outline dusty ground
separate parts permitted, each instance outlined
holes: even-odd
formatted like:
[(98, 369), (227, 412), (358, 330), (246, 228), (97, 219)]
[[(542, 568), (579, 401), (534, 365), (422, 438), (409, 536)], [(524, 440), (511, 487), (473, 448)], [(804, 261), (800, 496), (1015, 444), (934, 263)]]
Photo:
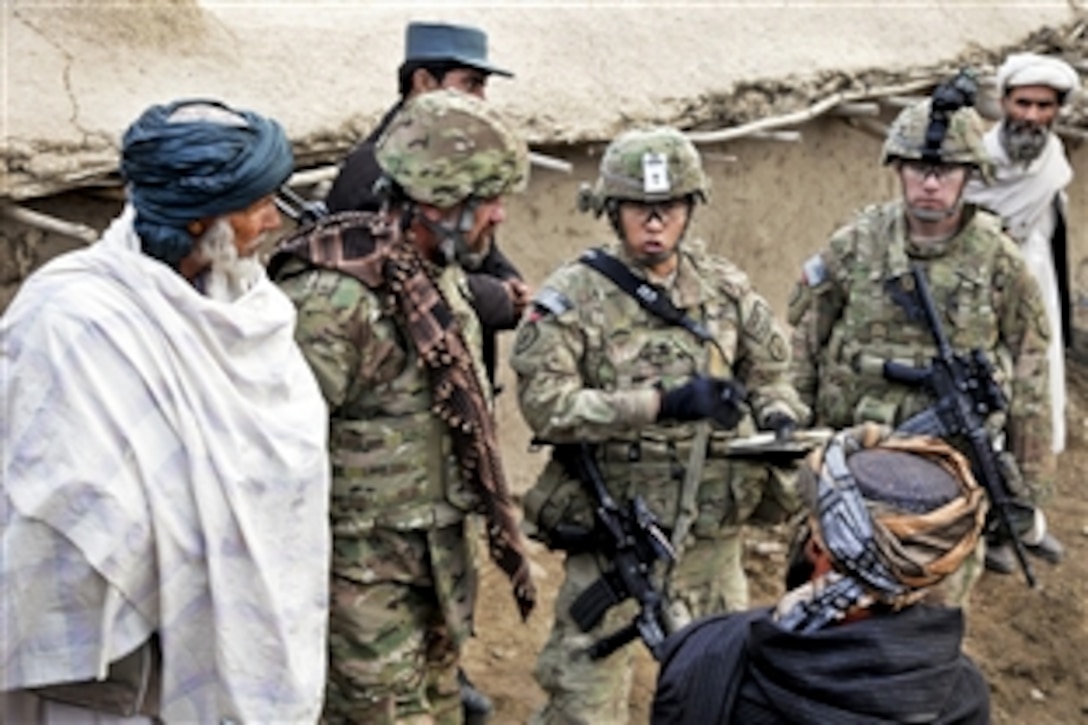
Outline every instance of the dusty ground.
[[(712, 185), (712, 204), (699, 212), (696, 230), (715, 251), (727, 254), (751, 274), (755, 286), (767, 296), (775, 309), (781, 311), (801, 263), (861, 201), (891, 197), (895, 191), (891, 176), (876, 165), (880, 142), (830, 118), (806, 125), (804, 144), (779, 144), (750, 140), (704, 149)], [(1073, 366), (1070, 371), (1070, 438), (1056, 503), (1049, 508), (1052, 524), (1070, 552), (1059, 570), (1038, 566), (1041, 590), (1029, 592), (1018, 578), (985, 578), (980, 585), (971, 619), (970, 651), (978, 658), (993, 687), (995, 717), (998, 723), (1061, 724), (1088, 721), (1088, 679), (1080, 654), (1088, 645), (1087, 605), (1088, 495), (1080, 481), (1080, 472), (1088, 469), (1088, 368)], [(468, 669), (498, 704), (497, 723), (521, 723), (543, 699), (531, 676), (534, 657), (546, 638), (552, 602), (559, 578), (559, 559), (540, 550), (542, 603), (528, 626), (519, 623), (503, 580), (493, 569), (485, 571), (485, 596), (479, 613), (480, 637), (469, 646)], [(539, 285), (549, 269), (608, 236), (606, 223), (571, 213), (577, 182), (594, 178), (600, 145), (545, 149), (574, 163), (575, 173), (535, 172), (529, 193), (510, 201), (510, 227), (503, 230), (502, 243), (534, 285)], [(10, 235), (0, 226), (0, 311), (6, 304), (22, 276), (60, 251), (80, 246), (70, 240), (28, 231)], [(500, 429), (511, 483), (518, 492), (529, 486), (543, 463), (541, 454), (528, 452), (528, 434), (515, 408), (512, 389), (499, 398)], [(35, 202), (34, 208), (102, 229), (118, 210), (118, 203), (74, 193)], [(1073, 245), (1079, 328), (1088, 331), (1088, 248), (1082, 231), (1088, 228), (1087, 196), (1073, 192), (1071, 229), (1080, 230)], [(768, 602), (777, 594), (782, 562), (753, 552), (749, 559), (756, 602)], [(655, 675), (647, 657), (635, 685), (633, 722), (645, 721)], [(1071, 146), (1078, 182), (1088, 178), (1088, 146)], [(503, 369), (502, 380), (511, 386), (510, 370)]]
[[(985, 575), (974, 593), (966, 648), (980, 665), (991, 686), (994, 723), (1001, 724), (1065, 725), (1088, 721), (1088, 675), (1084, 663), (1088, 640), (1088, 493), (1082, 481), (1088, 466), (1088, 364), (1071, 362), (1069, 373), (1069, 446), (1062, 458), (1057, 495), (1048, 510), (1052, 529), (1068, 549), (1066, 560), (1056, 568), (1033, 560), (1040, 585), (1036, 591), (1029, 590), (1018, 576)], [(483, 576), (484, 593), (478, 613), (479, 636), (469, 647), (466, 666), (476, 682), (496, 700), (496, 723), (523, 723), (544, 698), (532, 677), (533, 662), (548, 633), (549, 616), (561, 573), (559, 557), (539, 548), (533, 554), (542, 571), (540, 607), (527, 625), (519, 622), (502, 575), (489, 565)], [(782, 568), (782, 554), (761, 555), (752, 545), (756, 539), (784, 541), (785, 531), (755, 532), (750, 541), (747, 568), (753, 580), (753, 597), (756, 603), (770, 601), (778, 590)], [(632, 698), (632, 722), (646, 722), (656, 671), (651, 658), (642, 657)], [(527, 453), (521, 440), (506, 441), (505, 451), (514, 481), (523, 486), (540, 465), (539, 454)]]
[[(1080, 653), (1088, 648), (1088, 563), (1088, 494), (1079, 477), (1088, 467), (1088, 366), (1072, 363), (1069, 374), (1069, 449), (1064, 456), (1056, 503), (1048, 508), (1053, 527), (1070, 552), (1058, 570), (1039, 564), (1040, 591), (1028, 591), (1017, 577), (985, 577), (977, 590), (968, 645), (992, 683), (995, 720), (1000, 725), (1026, 723), (1041, 725), (1088, 722), (1088, 677)], [(728, 254), (750, 273), (756, 286), (781, 311), (799, 265), (863, 199), (890, 198), (895, 191), (888, 174), (876, 166), (879, 142), (830, 119), (807, 125), (803, 145), (745, 141), (707, 150), (707, 167), (713, 182), (712, 205), (701, 211), (696, 224), (714, 250)], [(546, 638), (553, 598), (559, 581), (559, 558), (541, 549), (534, 556), (541, 569), (541, 604), (528, 625), (520, 624), (501, 576), (491, 568), (484, 571), (484, 598), (478, 616), (480, 635), (468, 651), (468, 669), (499, 706), (495, 723), (522, 723), (543, 698), (530, 675), (536, 654)], [(606, 224), (570, 212), (577, 181), (594, 178), (599, 146), (547, 149), (575, 163), (575, 174), (536, 173), (529, 193), (510, 202), (511, 223), (501, 242), (536, 286), (550, 269), (606, 236)], [(22, 233), (0, 241), (0, 311), (23, 276), (46, 259), (79, 243), (40, 233)], [(500, 427), (509, 476), (516, 491), (529, 487), (543, 463), (541, 454), (527, 452), (529, 437), (509, 391), (499, 398)], [(118, 203), (70, 193), (35, 203), (38, 209), (101, 229), (118, 210)], [(777, 594), (781, 573), (781, 558), (750, 553), (754, 600), (767, 603)], [(1083, 237), (1075, 242), (1078, 327), (1088, 331), (1088, 259)], [(653, 663), (644, 658), (633, 699), (633, 722), (645, 721), (654, 682)], [(1088, 229), (1086, 196), (1074, 194), (1072, 230)], [(1079, 180), (1088, 178), (1084, 146), (1071, 148)], [(508, 369), (500, 373), (507, 386), (513, 383)], [(773, 532), (770, 538), (785, 539), (785, 532)], [(1082, 333), (1080, 340), (1088, 350), (1088, 334)]]
[[(832, 117), (803, 125), (804, 143), (776, 143), (753, 139), (700, 147), (712, 182), (712, 204), (697, 216), (696, 229), (714, 251), (728, 255), (748, 271), (757, 287), (781, 314), (799, 266), (863, 202), (892, 197), (897, 189), (890, 175), (878, 167), (880, 141)], [(1088, 466), (1088, 366), (1070, 369), (1070, 438), (1055, 503), (1048, 510), (1053, 527), (1069, 550), (1061, 568), (1037, 567), (1041, 588), (1030, 592), (1017, 577), (986, 577), (976, 592), (968, 646), (991, 682), (996, 723), (1042, 725), (1088, 721), (1088, 677), (1080, 654), (1088, 645), (1088, 563), (1088, 495), (1079, 477)], [(484, 594), (478, 616), (480, 635), (469, 647), (467, 669), (497, 703), (496, 723), (521, 723), (544, 698), (530, 675), (536, 654), (545, 640), (560, 570), (559, 558), (541, 549), (534, 554), (540, 569), (541, 604), (528, 625), (519, 622), (503, 578), (492, 568), (484, 570)], [(530, 125), (529, 133), (557, 144), (538, 148), (575, 164), (571, 176), (535, 169), (529, 193), (510, 202), (510, 224), (502, 232), (503, 245), (535, 285), (561, 261), (608, 236), (605, 223), (571, 212), (578, 182), (593, 180), (603, 143), (568, 145)], [(489, 17), (496, 58), (519, 70), (517, 83), (495, 85), (495, 101), (517, 107), (524, 88), (534, 97), (555, 99), (572, 95), (570, 76), (555, 73), (553, 64), (529, 62), (541, 38), (556, 39), (533, 25), (533, 42), (511, 44), (498, 17)], [(5, 222), (0, 225), (0, 312), (28, 272), (59, 252), (78, 247), (80, 243)], [(1073, 280), (1078, 302), (1088, 314), (1088, 196), (1082, 193), (1088, 174), (1088, 143), (1066, 140), (1078, 179), (1071, 195)], [(117, 79), (137, 72), (160, 93), (161, 76), (123, 57), (127, 75), (108, 73), (94, 61), (69, 72), (72, 82), (87, 88), (100, 79), (125, 98), (105, 94), (118, 117), (106, 125), (115, 136), (151, 98)], [(511, 391), (500, 398), (499, 413), (508, 472), (516, 490), (525, 490), (543, 464), (541, 454), (527, 452), (528, 435), (514, 407)], [(101, 229), (118, 210), (117, 196), (71, 193), (28, 202), (29, 207)], [(711, 126), (729, 125), (765, 110), (757, 102), (789, 95), (783, 86), (755, 84), (730, 97)], [(755, 603), (770, 602), (779, 591), (781, 555), (762, 555), (752, 550), (748, 559)], [(804, 67), (831, 47), (837, 59), (841, 46), (816, 37), (822, 48), (810, 58), (803, 45), (793, 49), (802, 55), (730, 52), (730, 65), (736, 58), (772, 58), (788, 67)], [(652, 662), (644, 656), (633, 693), (632, 722), (645, 722), (655, 674)], [(374, 75), (385, 83), (374, 88), (373, 108), (360, 108), (359, 129), (348, 123), (338, 133), (361, 137), (367, 116), (391, 100), (391, 68)], [(641, 114), (628, 112), (643, 94), (628, 94), (620, 103), (608, 95), (592, 105), (631, 122)], [(692, 123), (706, 121), (705, 105), (714, 106), (717, 96), (710, 91), (691, 101), (694, 110), (678, 117)], [(886, 44), (876, 41), (852, 47), (863, 55), (888, 47), (925, 54), (923, 44)], [(34, 122), (74, 115), (62, 105), (60, 109), (33, 104)], [(237, 96), (237, 83), (230, 81), (231, 99), (281, 115), (260, 96)], [(59, 47), (19, 67), (24, 70), (59, 53), (69, 60), (79, 54), (58, 40)], [(62, 18), (63, 36), (93, 32)], [(601, 76), (593, 95), (624, 86)], [(667, 74), (671, 93), (681, 100), (686, 94), (670, 83), (691, 73)], [(1064, 43), (1040, 38), (1037, 50), (1060, 50)], [(834, 73), (816, 95), (841, 89)], [(574, 60), (574, 67), (621, 68), (624, 63), (588, 64)], [(314, 114), (321, 108), (299, 102), (289, 93), (293, 105)], [(65, 153), (62, 160), (81, 174), (85, 167)], [(188, 86), (176, 77), (169, 86), (175, 96)], [(550, 78), (564, 85), (561, 92), (547, 93)], [(761, 537), (782, 541), (786, 532), (758, 533)], [(702, 67), (721, 75), (719, 64), (706, 60)], [(93, 151), (96, 145), (81, 137), (80, 149)], [(648, 90), (649, 79), (642, 72), (637, 87)], [(894, 109), (885, 107), (880, 120), (888, 122)], [(624, 47), (640, 53), (643, 45), (627, 42)], [(733, 48), (714, 34), (714, 46)], [(526, 48), (526, 59), (511, 50), (521, 45)], [(982, 43), (981, 34), (973, 31), (970, 41)]]

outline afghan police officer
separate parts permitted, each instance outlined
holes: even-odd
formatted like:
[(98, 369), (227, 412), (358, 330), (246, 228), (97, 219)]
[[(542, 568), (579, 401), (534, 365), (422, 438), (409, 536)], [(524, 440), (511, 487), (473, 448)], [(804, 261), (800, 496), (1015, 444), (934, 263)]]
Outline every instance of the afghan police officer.
[(331, 509), (333, 548), (326, 723), (391, 723), (417, 718), (460, 723), (462, 712), (456, 677), (461, 647), (469, 633), (476, 588), (471, 531), (464, 526), (468, 512), (485, 514), (491, 553), (512, 581), (520, 613), (526, 617), (535, 600), (524, 543), (500, 463), (486, 377), (480, 355), (480, 333), (462, 266), (466, 259), (486, 253), (493, 229), (505, 219), (502, 196), (523, 186), (528, 173), (527, 148), (492, 109), (478, 99), (456, 91), (435, 91), (409, 101), (378, 142), (376, 156), (384, 175), (384, 206), (378, 215), (351, 211), (331, 215), (286, 241), (273, 262), (273, 274), (298, 307), (297, 340), (312, 367), (329, 406), (333, 479)]
[[(518, 378), (518, 398), (522, 413), (537, 438), (555, 444), (591, 442), (608, 491), (621, 503), (642, 498), (679, 554), (664, 583), (675, 625), (708, 613), (747, 607), (747, 585), (741, 563), (740, 525), (763, 503), (767, 512), (796, 509), (791, 476), (773, 476), (767, 468), (723, 457), (729, 439), (764, 427), (789, 435), (796, 420), (809, 414), (788, 382), (788, 341), (766, 301), (753, 290), (746, 275), (730, 261), (708, 253), (700, 240), (686, 238), (696, 205), (707, 200), (708, 183), (698, 153), (690, 141), (674, 128), (630, 130), (613, 140), (603, 156), (596, 186), (583, 188), (580, 207), (608, 218), (617, 239), (559, 268), (545, 282), (519, 326), (511, 362)], [(626, 646), (603, 660), (592, 660), (583, 653), (589, 643), (630, 620), (632, 603), (616, 608), (588, 633), (581, 632), (568, 609), (608, 566), (597, 551), (571, 550), (556, 534), (562, 527), (591, 528), (593, 509), (579, 482), (568, 476), (554, 454), (525, 501), (526, 520), (536, 536), (555, 547), (568, 549), (551, 635), (538, 660), (535, 675), (549, 699), (534, 721), (549, 723), (627, 723), (634, 649)]]
[[(889, 129), (882, 160), (894, 169), (902, 189), (901, 199), (865, 208), (848, 224), (833, 234), (827, 247), (807, 261), (790, 304), (790, 322), (795, 325), (792, 368), (798, 392), (812, 408), (818, 424), (839, 428), (866, 421), (896, 425), (934, 404), (926, 386), (888, 381), (883, 372), (888, 360), (910, 367), (925, 367), (937, 351), (932, 331), (903, 301), (911, 298), (912, 264), (923, 270), (943, 327), (955, 351), (983, 350), (996, 367), (996, 377), (1010, 399), (1008, 415), (994, 414), (988, 423), (997, 445), (1003, 445), (1019, 463), (1020, 476), (1010, 464), (1006, 477), (1015, 495), (1028, 503), (1041, 501), (1051, 488), (1054, 472), (1051, 450), (1047, 355), (1048, 324), (1038, 288), (1014, 242), (1003, 233), (1000, 219), (965, 202), (962, 195), (969, 178), (990, 179), (992, 163), (983, 145), (981, 119), (969, 104), (969, 91), (956, 101), (951, 83), (940, 93), (903, 110)], [(1029, 550), (1046, 554), (1058, 546), (1046, 532), (1042, 511), (1030, 508), (1022, 525)], [(964, 603), (971, 583), (981, 573), (977, 555), (947, 587), (953, 602)]]

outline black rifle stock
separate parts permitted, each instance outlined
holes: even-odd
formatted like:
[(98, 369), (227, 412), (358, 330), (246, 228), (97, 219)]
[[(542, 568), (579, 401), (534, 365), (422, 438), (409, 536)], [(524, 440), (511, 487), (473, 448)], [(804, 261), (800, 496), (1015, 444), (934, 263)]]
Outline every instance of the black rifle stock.
[(609, 494), (590, 445), (578, 443), (555, 446), (557, 457), (570, 474), (580, 481), (594, 504), (595, 530), (571, 537), (579, 540), (578, 549), (595, 551), (610, 560), (612, 565), (600, 578), (574, 601), (570, 608), (571, 616), (582, 631), (587, 632), (599, 625), (608, 610), (629, 598), (636, 599), (640, 610), (631, 623), (593, 643), (586, 651), (591, 659), (602, 659), (639, 636), (656, 659), (662, 643), (671, 630), (665, 611), (665, 597), (654, 584), (652, 574), (657, 560), (668, 562), (674, 558), (672, 547), (643, 500), (636, 497), (623, 509)]
[(936, 398), (934, 405), (903, 422), (896, 429), (901, 432), (947, 438), (958, 436), (967, 441), (969, 457), (976, 477), (987, 492), (1001, 532), (1011, 541), (1019, 564), (1030, 587), (1035, 587), (1036, 581), (1021, 541), (1013, 528), (1008, 510), (1013, 504), (990, 437), (985, 428), (985, 418), (992, 413), (1004, 410), (1009, 406), (1004, 394), (994, 379), (994, 367), (981, 349), (973, 350), (970, 355), (959, 355), (954, 352), (939, 319), (924, 270), (915, 263), (911, 270), (916, 295), (920, 310), (937, 346), (937, 353), (928, 368), (920, 369), (885, 361), (883, 368), (884, 375), (888, 380), (914, 385), (925, 384)]

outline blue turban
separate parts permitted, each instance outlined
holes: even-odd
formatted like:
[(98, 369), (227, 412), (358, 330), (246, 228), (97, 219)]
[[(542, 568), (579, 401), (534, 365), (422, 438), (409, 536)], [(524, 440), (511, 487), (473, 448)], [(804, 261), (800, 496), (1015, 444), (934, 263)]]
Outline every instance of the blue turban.
[[(123, 138), (121, 172), (129, 188), (129, 198), (136, 211), (135, 227), (145, 253), (174, 267), (190, 252), (194, 241), (186, 227), (192, 221), (242, 210), (280, 186), (293, 171), (293, 156), (288, 138), (279, 124), (254, 112), (235, 110), (218, 101), (192, 99), (149, 107), (127, 130)], [(191, 106), (211, 107), (210, 117), (180, 114), (171, 121), (176, 111)]]

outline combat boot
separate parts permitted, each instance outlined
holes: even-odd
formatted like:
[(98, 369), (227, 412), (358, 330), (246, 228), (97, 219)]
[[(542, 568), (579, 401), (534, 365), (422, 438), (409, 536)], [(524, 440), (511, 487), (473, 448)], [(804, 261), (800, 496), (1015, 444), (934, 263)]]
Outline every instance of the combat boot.
[[(1018, 564), (1013, 547), (1010, 543), (987, 544), (985, 564), (987, 570), (1002, 574), (1011, 574), (1017, 570)], [(1051, 564), (1059, 564), (1064, 557), (1064, 547), (1052, 534), (1047, 533), (1037, 544), (1023, 544), (1026, 552)]]
[(1038, 543), (1024, 545), (1027, 552), (1052, 564), (1058, 564), (1064, 557), (1064, 546), (1048, 532)]
[(985, 566), (986, 570), (1001, 574), (1011, 574), (1017, 570), (1018, 564), (1013, 546), (1009, 543), (998, 543), (996, 544), (987, 544), (985, 555)]
[(493, 710), (493, 703), (489, 697), (477, 689), (469, 679), (464, 670), (458, 668), (458, 682), (460, 689), (460, 696), (463, 709), (465, 725), (482, 725), (487, 722)]

